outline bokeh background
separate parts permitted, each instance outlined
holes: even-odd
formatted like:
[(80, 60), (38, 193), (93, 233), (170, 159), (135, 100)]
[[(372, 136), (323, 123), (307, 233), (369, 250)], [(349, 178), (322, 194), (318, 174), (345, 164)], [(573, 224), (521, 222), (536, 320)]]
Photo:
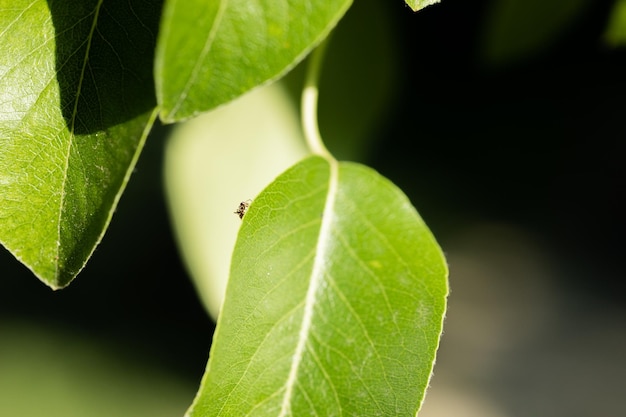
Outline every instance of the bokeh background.
[[(320, 125), (329, 147), (338, 157), (366, 162), (400, 186), (409, 196), (445, 250), (451, 270), (449, 310), (435, 374), (421, 416), (490, 417), (626, 416), (626, 306), (623, 295), (626, 220), (626, 25), (619, 25), (625, 1), (579, 0), (447, 0), (414, 14), (400, 1), (358, 0), (332, 37), (321, 86)], [(41, 416), (181, 416), (192, 400), (205, 367), (214, 324), (202, 306), (176, 246), (163, 189), (163, 159), (170, 127), (155, 127), (106, 236), (83, 272), (66, 290), (52, 292), (1, 248), (0, 254), (0, 415)], [(298, 69), (289, 81), (296, 90)]]

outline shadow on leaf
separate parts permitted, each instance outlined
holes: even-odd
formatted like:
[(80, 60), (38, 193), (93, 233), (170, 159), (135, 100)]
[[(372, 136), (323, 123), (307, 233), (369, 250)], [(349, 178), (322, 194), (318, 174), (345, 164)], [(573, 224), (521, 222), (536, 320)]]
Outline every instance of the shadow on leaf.
[(125, 122), (154, 108), (156, 101), (154, 92), (153, 69), (154, 51), (163, 0), (138, 1), (134, 0), (86, 0), (71, 2), (60, 0), (47, 0), (55, 29), (57, 77), (61, 92), (61, 109), (69, 130), (78, 135), (95, 133)]

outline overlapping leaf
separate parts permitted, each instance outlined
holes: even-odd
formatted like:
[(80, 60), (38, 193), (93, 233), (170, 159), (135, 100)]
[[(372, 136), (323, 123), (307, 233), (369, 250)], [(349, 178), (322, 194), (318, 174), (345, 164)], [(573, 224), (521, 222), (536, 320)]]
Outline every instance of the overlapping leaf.
[(158, 102), (161, 107), (161, 118), (168, 123), (185, 119), (229, 101), (254, 87), (280, 76), (302, 58), (325, 37), (351, 4), (351, 0), (329, 0), (312, 2), (308, 0), (278, 1), (273, 0), (247, 1), (223, 0), (168, 0), (164, 11), (158, 45), (156, 66)]
[(441, 252), (433, 237), (405, 196), (391, 183), (370, 169), (357, 164), (329, 162), (321, 157), (311, 157), (289, 169), (255, 199), (244, 219), (233, 256), (230, 279), (207, 369), (200, 391), (188, 414), (193, 417), (220, 416), (383, 415), (414, 416), (419, 409), (430, 375), (440, 335), (447, 291), (447, 269)]
[(109, 0), (64, 1), (60, 0), (13, 0), (0, 2), (0, 185), (0, 242), (47, 284), (54, 288), (66, 286), (82, 268), (102, 236), (154, 118), (154, 98), (152, 72), (153, 52), (160, 5), (159, 1)]

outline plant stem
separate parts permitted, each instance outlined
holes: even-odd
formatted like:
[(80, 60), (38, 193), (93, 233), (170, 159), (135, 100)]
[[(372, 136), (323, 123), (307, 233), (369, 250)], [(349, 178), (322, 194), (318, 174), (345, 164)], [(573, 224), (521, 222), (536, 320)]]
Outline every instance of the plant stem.
[(312, 53), (309, 59), (301, 103), (301, 117), (304, 134), (307, 144), (312, 153), (323, 157), (330, 160), (334, 159), (323, 143), (319, 130), (318, 124), (317, 111), (319, 91), (318, 87), (320, 71), (325, 51), (329, 38), (327, 37)]

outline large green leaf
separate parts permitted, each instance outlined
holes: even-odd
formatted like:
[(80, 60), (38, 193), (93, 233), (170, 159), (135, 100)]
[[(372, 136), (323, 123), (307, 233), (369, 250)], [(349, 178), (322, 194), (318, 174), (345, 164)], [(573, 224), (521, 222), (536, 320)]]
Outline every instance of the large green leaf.
[(286, 171), (254, 200), (244, 218), (233, 255), (230, 278), (207, 369), (198, 396), (187, 414), (194, 417), (217, 416), (357, 415), (414, 416), (419, 408), (427, 386), (439, 341), (447, 294), (447, 269), (441, 250), (413, 207), (399, 189), (371, 169), (355, 164), (330, 162), (320, 157), (310, 157)]
[(152, 61), (160, 3), (135, 0), (84, 1), (42, 0), (1, 0), (0, 5), (0, 158), (0, 242), (50, 287), (59, 288), (68, 284), (82, 268), (102, 236), (154, 118), (155, 97), (153, 92)]
[(155, 71), (158, 102), (161, 107), (161, 118), (168, 123), (185, 119), (229, 101), (256, 86), (280, 76), (298, 62), (318, 43), (324, 38), (349, 7), (352, 0), (329, 0), (312, 2), (308, 0), (293, 0), (288, 2), (271, 0), (250, 1), (204, 0), (169, 0), (165, 5), (159, 38)]

